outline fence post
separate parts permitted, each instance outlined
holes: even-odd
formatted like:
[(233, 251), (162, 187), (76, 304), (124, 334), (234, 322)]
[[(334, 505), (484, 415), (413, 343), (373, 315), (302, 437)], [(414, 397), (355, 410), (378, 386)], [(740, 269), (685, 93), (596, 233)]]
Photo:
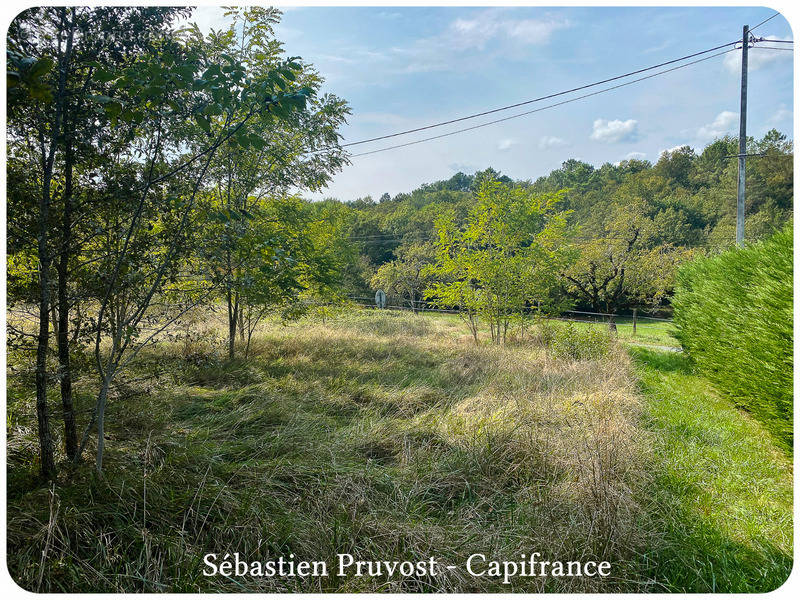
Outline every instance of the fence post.
[(633, 336), (637, 335), (636, 334), (637, 322), (636, 318), (637, 316), (637, 308), (633, 308), (633, 320), (632, 324), (633, 330)]

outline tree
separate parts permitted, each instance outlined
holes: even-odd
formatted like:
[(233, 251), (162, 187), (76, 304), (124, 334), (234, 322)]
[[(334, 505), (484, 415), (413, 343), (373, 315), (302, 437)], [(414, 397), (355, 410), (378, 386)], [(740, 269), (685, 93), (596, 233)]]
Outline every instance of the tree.
[[(71, 459), (76, 455), (77, 445), (72, 397), (69, 340), (70, 311), (78, 301), (70, 295), (76, 256), (93, 229), (85, 226), (93, 207), (81, 188), (91, 176), (90, 171), (102, 158), (101, 146), (109, 130), (109, 119), (92, 100), (100, 93), (113, 69), (139, 53), (151, 50), (150, 40), (168, 27), (173, 18), (188, 9), (104, 7), (45, 7), (26, 10), (11, 23), (8, 35), (9, 49), (7, 73), (10, 86), (8, 132), (9, 152), (14, 162), (24, 166), (25, 177), (34, 180), (39, 200), (34, 212), (38, 215), (35, 255), (38, 263), (39, 332), (37, 346), (37, 405), (40, 437), (42, 474), (51, 476), (54, 471), (46, 410), (47, 360), (50, 327), (56, 331), (66, 454)], [(23, 221), (25, 201), (10, 190), (17, 210), (10, 212), (11, 247), (22, 250), (31, 231)]]
[(671, 289), (677, 264), (690, 257), (692, 251), (666, 244), (653, 245), (652, 241), (655, 236), (655, 225), (652, 219), (643, 215), (644, 209), (641, 202), (618, 205), (606, 223), (601, 237), (577, 243), (578, 257), (563, 273), (568, 291), (585, 302), (595, 311), (613, 315), (623, 308), (645, 304), (654, 308), (662, 303)]
[(477, 343), (477, 316), (488, 321), (493, 344), (505, 342), (509, 325), (513, 316), (521, 313), (527, 304), (545, 299), (563, 261), (568, 230), (565, 214), (557, 209), (562, 194), (537, 195), (520, 186), (509, 186), (485, 174), (479, 183), (475, 205), (462, 228), (457, 227), (449, 213), (437, 222), (438, 237), (436, 241), (437, 261), (427, 272), (437, 277), (438, 281), (425, 294), (439, 305), (458, 307)]
[(350, 257), (337, 223), (321, 217), (316, 208), (294, 197), (269, 197), (251, 201), (246, 210), (205, 212), (198, 222), (198, 229), (209, 241), (198, 240), (199, 255), (216, 289), (224, 291), (229, 310), (229, 330), (228, 345), (229, 359), (235, 356), (236, 327), (240, 326), (240, 336), (245, 345), (245, 357), (249, 355), (250, 342), (255, 329), (269, 312), (279, 313), (284, 319), (292, 319), (304, 313), (308, 303), (335, 299), (345, 261)]
[(676, 149), (664, 151), (661, 155), (653, 170), (657, 174), (672, 182), (675, 186), (688, 187), (691, 185), (690, 178), (696, 158), (694, 150), (689, 146), (686, 145)]
[[(213, 291), (199, 271), (179, 272), (180, 259), (191, 254), (187, 242), (197, 200), (213, 159), (223, 144), (232, 140), (244, 147), (258, 147), (260, 142), (249, 134), (246, 124), (270, 112), (278, 122), (295, 110), (303, 110), (309, 90), (291, 86), (301, 66), (291, 57), (255, 78), (247, 65), (230, 57), (219, 63), (212, 47), (196, 30), (188, 32), (173, 32), (159, 39), (159, 52), (142, 56), (115, 76), (109, 95), (95, 99), (103, 106), (122, 141), (130, 140), (121, 157), (119, 168), (131, 170), (134, 184), (118, 199), (119, 216), (111, 214), (105, 226), (109, 234), (95, 248), (99, 307), (94, 348), (95, 361), (100, 378), (100, 389), (90, 423), (83, 434), (79, 455), (93, 426), (97, 424), (97, 471), (102, 471), (105, 408), (112, 380), (146, 344), (154, 340), (170, 323)], [(183, 307), (174, 314), (150, 310), (154, 297), (186, 293)]]
[(428, 267), (435, 261), (434, 247), (428, 243), (415, 242), (407, 245), (402, 245), (396, 251), (397, 258), (380, 266), (370, 281), (374, 289), (384, 289), (388, 295), (396, 295), (406, 300), (415, 314), (424, 296), (424, 292), (432, 281), (432, 276)]
[[(286, 194), (290, 188), (296, 191), (321, 189), (347, 159), (339, 144), (337, 130), (350, 112), (345, 102), (333, 95), (319, 95), (322, 78), (310, 66), (298, 61), (292, 79), (294, 85), (301, 86), (306, 93), (306, 106), (276, 118), (272, 112), (266, 112), (255, 116), (222, 146), (222, 150), (209, 166), (208, 176), (209, 190), (204, 196), (207, 211), (224, 218), (213, 220), (203, 258), (212, 272), (226, 302), (228, 317), (229, 356), (233, 359), (237, 326), (241, 336), (245, 336), (242, 296), (244, 282), (255, 285), (251, 272), (259, 266), (252, 263), (259, 255), (252, 243), (268, 244), (270, 234), (264, 229), (267, 225), (250, 216), (260, 208), (263, 198)], [(283, 52), (280, 43), (274, 39), (274, 26), (279, 20), (280, 12), (272, 8), (253, 7), (246, 9), (231, 8), (226, 13), (231, 19), (229, 27), (210, 33), (208, 54), (215, 60), (236, 62), (248, 65), (250, 77), (257, 80), (269, 78), (279, 64)], [(263, 290), (266, 283), (262, 281), (257, 287)]]

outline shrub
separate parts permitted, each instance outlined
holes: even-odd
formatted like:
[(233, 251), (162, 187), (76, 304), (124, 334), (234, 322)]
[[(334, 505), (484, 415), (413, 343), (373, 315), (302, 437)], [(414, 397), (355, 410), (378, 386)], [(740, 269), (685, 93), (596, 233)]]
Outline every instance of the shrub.
[(567, 358), (577, 360), (587, 360), (600, 358), (608, 353), (611, 342), (610, 334), (603, 330), (592, 327), (584, 328), (577, 328), (571, 321), (561, 325), (550, 323), (543, 327), (541, 338), (552, 354), (560, 358)]
[(765, 241), (688, 263), (678, 271), (674, 303), (678, 339), (697, 368), (736, 404), (752, 413), (790, 452), (792, 448), (793, 311), (792, 280), (792, 228), (788, 227)]

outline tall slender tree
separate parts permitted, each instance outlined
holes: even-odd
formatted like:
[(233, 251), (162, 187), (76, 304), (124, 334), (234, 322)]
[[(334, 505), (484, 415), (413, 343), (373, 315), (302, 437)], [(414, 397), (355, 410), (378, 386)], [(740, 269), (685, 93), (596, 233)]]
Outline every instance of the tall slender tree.
[[(97, 165), (103, 140), (110, 134), (109, 120), (91, 99), (100, 93), (114, 71), (140, 53), (150, 51), (153, 35), (165, 30), (177, 14), (188, 14), (188, 9), (111, 7), (42, 7), (23, 11), (11, 24), (8, 35), (9, 112), (8, 127), (9, 153), (13, 160), (27, 164), (29, 176), (38, 188), (36, 254), (38, 265), (39, 334), (37, 342), (36, 391), (43, 475), (52, 476), (54, 471), (47, 406), (47, 360), (51, 327), (56, 333), (56, 338), (64, 427), (65, 452), (70, 459), (76, 457), (77, 441), (72, 396), (72, 377), (70, 361), (70, 311), (79, 300), (70, 294), (74, 272), (74, 260), (92, 227), (84, 227), (93, 208), (81, 188), (90, 168)], [(12, 227), (10, 237), (22, 236), (25, 229)], [(21, 219), (21, 214), (12, 212), (9, 220)], [(24, 246), (26, 241), (18, 239), (10, 242)]]

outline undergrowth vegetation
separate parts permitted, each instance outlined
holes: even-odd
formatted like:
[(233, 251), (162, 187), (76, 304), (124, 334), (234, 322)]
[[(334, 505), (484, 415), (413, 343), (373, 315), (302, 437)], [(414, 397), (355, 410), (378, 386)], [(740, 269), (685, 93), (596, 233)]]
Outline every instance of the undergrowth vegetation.
[(755, 416), (789, 450), (793, 444), (793, 277), (792, 228), (789, 226), (766, 241), (692, 262), (680, 269), (674, 298), (676, 335), (689, 356), (701, 371), (717, 388)]
[[(9, 569), (21, 586), (42, 591), (244, 591), (411, 591), (608, 590), (631, 589), (632, 566), (647, 541), (636, 521), (642, 516), (635, 492), (646, 480), (642, 466), (646, 445), (636, 424), (639, 406), (625, 354), (578, 350), (581, 359), (565, 358), (558, 345), (544, 346), (536, 342), (498, 347), (463, 342), (457, 324), (399, 315), (360, 313), (342, 315), (324, 325), (306, 320), (295, 326), (268, 325), (252, 342), (249, 360), (227, 360), (223, 346), (210, 335), (159, 344), (142, 357), (109, 404), (115, 426), (109, 433), (106, 477), (100, 480), (86, 467), (64, 472), (52, 489), (35, 483), (35, 440), (21, 388), (11, 392), (13, 418), (9, 431)], [(368, 559), (419, 559), (433, 555), (459, 565), (473, 552), (509, 559), (538, 550), (553, 560), (610, 560), (614, 566), (610, 578), (520, 578), (509, 586), (492, 577), (471, 578), (462, 567), (425, 580), (395, 578), (231, 579), (201, 576), (203, 554), (233, 552), (262, 561), (280, 555), (331, 561), (342, 552)], [(78, 396), (90, 407), (92, 381), (80, 379)], [(587, 345), (570, 332), (563, 337), (576, 349)]]
[[(762, 434), (761, 426), (718, 398), (681, 355), (638, 350), (639, 382), (626, 352), (607, 331), (544, 320), (511, 337), (505, 346), (474, 343), (455, 318), (387, 312), (344, 310), (290, 324), (266, 323), (252, 340), (249, 357), (229, 360), (222, 322), (189, 318), (181, 335), (178, 330), (140, 356), (126, 377), (117, 382), (108, 408), (115, 424), (108, 433), (106, 475), (100, 479), (88, 463), (71, 470), (60, 455), (60, 478), (50, 487), (37, 477), (35, 425), (30, 419), (32, 374), (20, 367), (25, 357), (10, 355), (8, 438), (8, 569), (25, 589), (53, 592), (123, 591), (490, 592), (525, 591), (767, 591), (783, 583), (791, 567), (791, 464)], [(212, 552), (263, 561), (281, 556), (336, 564), (336, 554), (348, 553), (361, 560), (423, 560), (431, 556), (460, 567), (431, 577), (316, 577), (205, 577), (203, 555)], [(610, 578), (565, 577), (502, 579), (469, 575), (462, 565), (473, 552), (508, 561), (538, 551), (544, 560), (611, 561)], [(96, 385), (88, 360), (75, 384), (78, 410), (90, 410)]]
[(556, 321), (543, 321), (539, 324), (540, 338), (543, 344), (548, 347), (554, 355), (563, 358), (580, 360), (599, 358), (607, 354), (612, 342), (612, 338), (609, 332), (595, 328), (580, 328), (570, 322), (560, 323)]

